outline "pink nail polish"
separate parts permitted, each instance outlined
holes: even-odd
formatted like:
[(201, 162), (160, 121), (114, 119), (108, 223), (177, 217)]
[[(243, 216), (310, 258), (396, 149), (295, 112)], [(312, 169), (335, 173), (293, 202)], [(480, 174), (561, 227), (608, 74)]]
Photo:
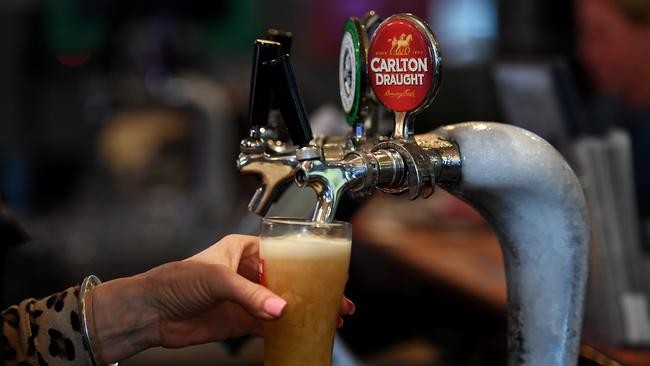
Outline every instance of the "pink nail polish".
[(268, 298), (264, 303), (263, 307), (265, 312), (270, 315), (276, 317), (281, 315), (286, 305), (286, 301), (280, 298)]
[(337, 327), (339, 328), (343, 328), (342, 327), (344, 323), (344, 320), (340, 317), (338, 319), (338, 323)]

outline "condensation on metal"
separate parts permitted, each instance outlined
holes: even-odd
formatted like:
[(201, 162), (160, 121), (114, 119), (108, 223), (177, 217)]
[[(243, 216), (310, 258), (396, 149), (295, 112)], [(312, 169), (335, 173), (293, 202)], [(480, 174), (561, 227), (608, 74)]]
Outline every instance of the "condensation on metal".
[(469, 122), (439, 128), (434, 132), (457, 143), (460, 150), (462, 162), (462, 176), (459, 183), (452, 188), (451, 192), (473, 205), (486, 219), (496, 232), (500, 242), (506, 267), (508, 294), (508, 365), (565, 366), (576, 365), (580, 338), (590, 245), (590, 226), (586, 202), (578, 179), (563, 158), (551, 145), (532, 133), (510, 125), (482, 122)]

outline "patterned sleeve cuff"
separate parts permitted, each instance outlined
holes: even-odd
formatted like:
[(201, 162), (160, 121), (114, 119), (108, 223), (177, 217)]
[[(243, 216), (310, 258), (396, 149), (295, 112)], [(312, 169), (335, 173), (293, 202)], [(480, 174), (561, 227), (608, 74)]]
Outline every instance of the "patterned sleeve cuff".
[(7, 365), (93, 365), (90, 356), (82, 340), (82, 335), (80, 331), (79, 309), (78, 304), (79, 286), (75, 286), (40, 300), (28, 299), (23, 301), (18, 305), (14, 305), (3, 312), (3, 320), (2, 325), (3, 335), (1, 340), (3, 344), (5, 360)]

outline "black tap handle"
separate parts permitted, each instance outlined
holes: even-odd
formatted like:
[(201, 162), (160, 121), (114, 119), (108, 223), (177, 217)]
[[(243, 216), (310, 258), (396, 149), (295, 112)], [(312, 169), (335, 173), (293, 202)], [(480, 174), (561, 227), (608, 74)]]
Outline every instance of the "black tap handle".
[[(293, 33), (291, 32), (272, 28), (267, 30), (267, 39), (273, 41), (277, 42), (281, 44), (281, 54), (291, 54), (291, 49)], [(280, 107), (280, 103), (278, 98), (272, 98), (271, 105), (271, 110), (278, 110)]]
[(288, 53), (268, 63), (274, 78), (274, 98), (278, 100), (281, 114), (290, 136), (294, 145), (301, 146), (307, 146), (313, 137), (312, 131), (298, 90)]
[(275, 29), (272, 28), (267, 30), (267, 39), (273, 41), (280, 43), (282, 45), (281, 50), (281, 54), (291, 54), (291, 49), (292, 39), (293, 35), (292, 32)]
[(279, 57), (281, 53), (281, 44), (273, 41), (259, 39), (255, 41), (251, 79), (249, 107), (249, 126), (252, 128), (256, 126), (263, 126), (267, 123), (271, 106), (272, 96), (272, 85), (273, 81), (269, 71), (268, 62)]

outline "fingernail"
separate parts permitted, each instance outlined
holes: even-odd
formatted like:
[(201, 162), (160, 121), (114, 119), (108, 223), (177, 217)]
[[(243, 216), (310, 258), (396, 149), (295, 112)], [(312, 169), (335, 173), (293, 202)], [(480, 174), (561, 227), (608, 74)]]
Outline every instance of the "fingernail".
[(343, 318), (339, 317), (338, 319), (338, 323), (337, 327), (339, 328), (343, 328), (342, 327), (344, 323), (344, 322)]
[(286, 305), (286, 301), (280, 298), (273, 298), (273, 297), (266, 300), (263, 305), (264, 311), (268, 314), (272, 316), (277, 317), (281, 315)]
[(348, 300), (347, 300), (349, 303), (350, 309), (348, 314), (351, 315), (353, 315), (354, 314), (356, 310), (356, 306), (352, 301)]

